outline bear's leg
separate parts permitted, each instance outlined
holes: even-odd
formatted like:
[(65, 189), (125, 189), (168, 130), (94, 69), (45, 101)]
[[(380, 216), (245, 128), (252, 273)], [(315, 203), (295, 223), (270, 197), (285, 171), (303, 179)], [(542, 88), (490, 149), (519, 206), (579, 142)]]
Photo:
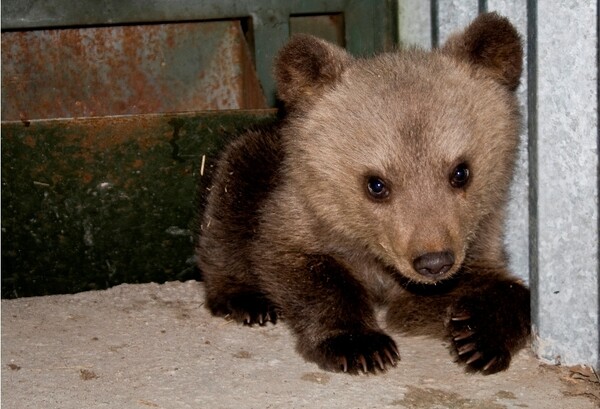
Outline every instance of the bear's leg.
[(448, 311), (447, 326), (459, 361), (464, 363), (468, 369), (489, 374), (508, 369), (512, 355), (525, 344), (530, 332), (530, 290), (515, 279), (509, 278), (508, 274), (480, 274), (473, 272), (474, 278), (464, 280), (468, 285), (457, 288), (458, 297), (450, 306)]
[(284, 318), (289, 324), (298, 337), (297, 349), (307, 360), (314, 361), (323, 369), (353, 373), (384, 371), (388, 365), (394, 366), (399, 359), (399, 353), (395, 342), (379, 328), (366, 290), (345, 268), (332, 258), (327, 256), (313, 256), (307, 258), (288, 275), (289, 279), (272, 289), (279, 294), (277, 303), (281, 305)]
[(198, 253), (199, 263), (204, 283), (206, 301), (205, 305), (213, 315), (220, 316), (248, 325), (258, 324), (263, 326), (268, 322), (276, 323), (277, 315), (272, 302), (259, 287), (257, 276), (253, 273), (246, 248), (240, 240), (219, 222), (215, 221), (216, 228), (209, 231), (202, 236)]

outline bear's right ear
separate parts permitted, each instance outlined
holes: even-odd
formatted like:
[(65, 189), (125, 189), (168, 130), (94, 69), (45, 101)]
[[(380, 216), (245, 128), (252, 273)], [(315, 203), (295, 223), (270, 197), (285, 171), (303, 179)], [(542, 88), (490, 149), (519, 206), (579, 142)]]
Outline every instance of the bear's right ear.
[(520, 36), (516, 29), (508, 20), (494, 12), (479, 15), (463, 32), (452, 35), (440, 50), (445, 53), (466, 61), (481, 69), (498, 82), (513, 91), (518, 87), (523, 65), (523, 50)]
[(326, 88), (332, 86), (339, 78), (352, 59), (350, 55), (342, 48), (312, 36), (304, 34), (293, 35), (289, 42), (279, 51), (275, 60), (274, 71), (277, 84), (277, 91), (279, 99), (284, 102), (287, 108), (299, 107), (315, 98), (320, 96)]

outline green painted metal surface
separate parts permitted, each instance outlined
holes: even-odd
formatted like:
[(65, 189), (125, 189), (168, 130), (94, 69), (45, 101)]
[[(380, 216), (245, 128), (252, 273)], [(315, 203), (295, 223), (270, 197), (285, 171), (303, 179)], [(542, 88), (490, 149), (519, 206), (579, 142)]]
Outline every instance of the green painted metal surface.
[(344, 15), (341, 13), (334, 13), (336, 14), (309, 15), (291, 16), (289, 20), (290, 24), (290, 34), (301, 33), (308, 33), (324, 39), (345, 48)]
[(196, 197), (198, 181), (202, 191), (208, 182), (218, 153), (224, 144), (247, 126), (274, 121), (275, 113), (269, 110), (169, 115), (149, 115), (22, 122), (6, 122), (2, 124), (2, 265), (2, 297), (12, 297), (72, 292), (103, 288), (123, 282), (143, 282), (198, 278), (194, 268), (192, 234), (195, 210), (203, 205), (201, 195)]

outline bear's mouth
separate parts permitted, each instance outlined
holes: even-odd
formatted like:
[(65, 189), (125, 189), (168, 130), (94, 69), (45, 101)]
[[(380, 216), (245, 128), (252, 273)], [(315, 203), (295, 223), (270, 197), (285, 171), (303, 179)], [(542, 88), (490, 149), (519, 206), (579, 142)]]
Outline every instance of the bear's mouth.
[(458, 280), (460, 270), (455, 273), (447, 273), (429, 278), (414, 273), (410, 275), (405, 274), (396, 268), (391, 266), (387, 266), (386, 270), (400, 286), (412, 293), (420, 295), (429, 295), (442, 294), (453, 288)]
[(387, 272), (398, 282), (404, 287), (408, 283), (417, 283), (426, 286), (436, 286), (452, 278), (455, 274), (455, 270), (454, 265), (443, 268), (435, 272), (428, 270), (419, 271), (409, 267), (407, 272), (394, 266), (387, 265), (386, 268)]

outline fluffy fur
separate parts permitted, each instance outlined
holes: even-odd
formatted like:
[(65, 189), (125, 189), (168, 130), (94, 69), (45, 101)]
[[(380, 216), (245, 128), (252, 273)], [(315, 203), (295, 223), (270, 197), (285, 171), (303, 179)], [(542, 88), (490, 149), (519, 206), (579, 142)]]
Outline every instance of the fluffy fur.
[(509, 274), (502, 239), (504, 211), (516, 153), (520, 120), (515, 94), (522, 68), (522, 49), (519, 35), (507, 20), (493, 13), (481, 15), (466, 30), (451, 37), (441, 49), (428, 52), (416, 48), (356, 60), (339, 47), (306, 35), (295, 36), (279, 53), (274, 67), (280, 96), (288, 114), (278, 127), (245, 133), (227, 148), (219, 162), (201, 225), (197, 254), (206, 285), (207, 307), (216, 315), (228, 316), (246, 324), (262, 324), (282, 317), (296, 335), (298, 353), (326, 369), (354, 373), (384, 370), (401, 359), (395, 342), (378, 326), (374, 308), (386, 304), (390, 327), (408, 333), (440, 334), (452, 340), (452, 350), (469, 369), (492, 373), (508, 368), (513, 353), (523, 345), (529, 333), (529, 290)]

